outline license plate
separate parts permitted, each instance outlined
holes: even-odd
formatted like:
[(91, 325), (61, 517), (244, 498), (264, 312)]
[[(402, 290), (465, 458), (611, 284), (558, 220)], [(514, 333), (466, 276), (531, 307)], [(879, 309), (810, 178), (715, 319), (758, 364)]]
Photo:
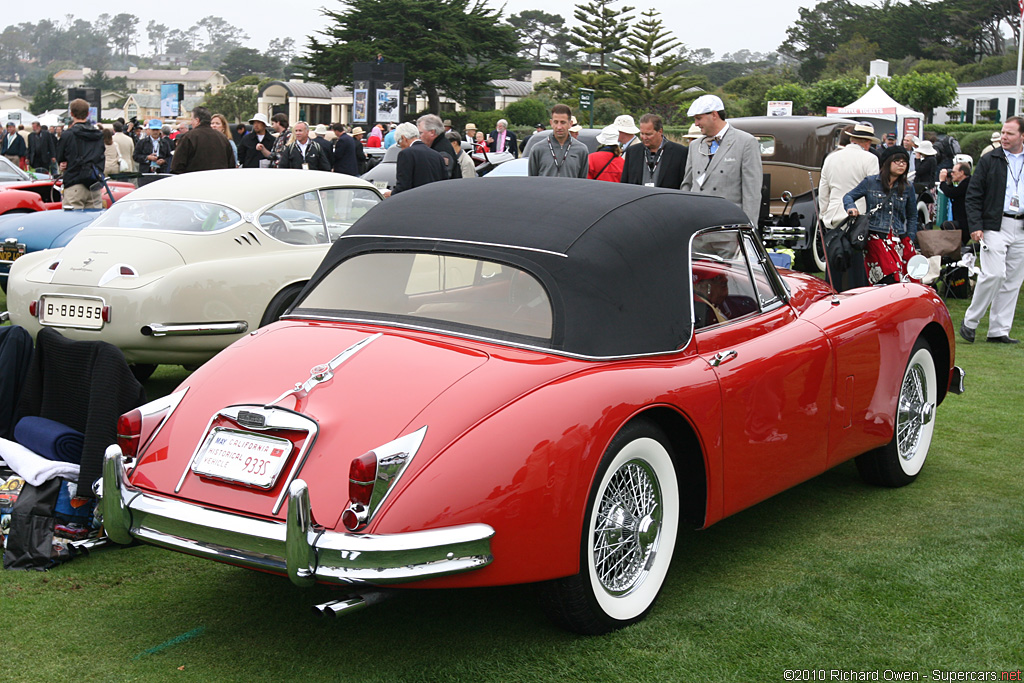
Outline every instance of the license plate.
[(26, 248), (24, 244), (10, 245), (4, 244), (0, 253), (0, 260), (13, 262), (25, 254)]
[(100, 329), (104, 326), (103, 316), (104, 300), (97, 297), (75, 297), (60, 295), (41, 295), (39, 322), (44, 325), (68, 327), (87, 329)]
[(292, 450), (292, 443), (287, 439), (256, 434), (218, 427), (213, 429), (206, 439), (192, 468), (197, 474), (240, 483), (249, 486), (267, 489), (271, 488)]
[(388, 185), (387, 181), (373, 181), (373, 186), (380, 190), (388, 190)]

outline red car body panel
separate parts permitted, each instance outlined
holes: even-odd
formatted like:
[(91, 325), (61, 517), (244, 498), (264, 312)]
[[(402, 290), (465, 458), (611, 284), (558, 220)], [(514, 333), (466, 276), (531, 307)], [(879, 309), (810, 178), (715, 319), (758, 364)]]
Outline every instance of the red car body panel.
[[(16, 211), (25, 212), (62, 209), (61, 193), (53, 189), (54, 180), (38, 180), (0, 184), (0, 214)], [(134, 185), (124, 182), (108, 181), (108, 185), (115, 201), (120, 199), (136, 189)], [(104, 208), (110, 208), (110, 197), (104, 188), (101, 193)]]

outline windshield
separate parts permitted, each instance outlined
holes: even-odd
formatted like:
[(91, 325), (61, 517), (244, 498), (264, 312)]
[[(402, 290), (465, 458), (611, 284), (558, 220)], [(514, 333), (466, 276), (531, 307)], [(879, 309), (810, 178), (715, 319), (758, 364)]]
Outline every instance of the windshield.
[(22, 171), (5, 157), (0, 157), (0, 182), (12, 182), (28, 180), (29, 176)]
[(357, 255), (341, 263), (316, 286), (295, 309), (294, 313), (389, 320), (430, 327), (463, 331), (470, 327), (504, 335), (524, 336), (549, 340), (552, 333), (552, 311), (549, 297), (543, 286), (533, 275), (513, 266), (469, 257), (444, 255), (434, 253), (380, 252)]
[(241, 221), (241, 216), (237, 211), (216, 203), (181, 200), (149, 200), (127, 201), (122, 200), (116, 203), (93, 223), (93, 227), (110, 227), (170, 231), (199, 232), (210, 232), (229, 227)]

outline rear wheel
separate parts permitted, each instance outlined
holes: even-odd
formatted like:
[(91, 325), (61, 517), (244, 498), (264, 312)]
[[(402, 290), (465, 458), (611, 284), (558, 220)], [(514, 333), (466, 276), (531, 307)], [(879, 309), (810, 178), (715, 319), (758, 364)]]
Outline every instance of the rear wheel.
[(268, 306), (260, 322), (260, 328), (278, 320), (291, 305), (294, 301), (304, 286), (304, 282), (287, 286), (276, 294)]
[(889, 487), (901, 487), (913, 482), (921, 470), (927, 456), (934, 429), (934, 418), (937, 401), (937, 377), (936, 368), (930, 347), (925, 340), (919, 339), (912, 350), (901, 386), (895, 419), (895, 427), (892, 441), (880, 448), (857, 457), (856, 464), (861, 477), (869, 483)]
[(604, 456), (588, 501), (581, 544), (581, 571), (574, 576), (549, 582), (543, 586), (545, 606), (549, 616), (560, 626), (581, 634), (602, 634), (642, 620), (652, 607), (663, 585), (670, 565), (678, 530), (680, 504), (677, 479), (667, 440), (659, 428), (646, 421), (638, 421), (625, 426), (612, 442)]

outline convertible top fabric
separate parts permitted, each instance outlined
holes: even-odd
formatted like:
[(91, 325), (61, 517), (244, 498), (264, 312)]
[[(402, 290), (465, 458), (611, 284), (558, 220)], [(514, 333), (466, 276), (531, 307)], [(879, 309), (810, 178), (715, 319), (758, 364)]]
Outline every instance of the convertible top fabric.
[(695, 232), (711, 227), (749, 223), (740, 209), (724, 199), (672, 190), (574, 179), (517, 177), (433, 183), (385, 200), (359, 220), (333, 246), (304, 291), (308, 291), (342, 261), (362, 252), (386, 250), (421, 251), (467, 255), (512, 263), (534, 273), (549, 291), (555, 315), (552, 349), (592, 357), (624, 356), (671, 351), (687, 344), (691, 331), (690, 311), (689, 244)]

